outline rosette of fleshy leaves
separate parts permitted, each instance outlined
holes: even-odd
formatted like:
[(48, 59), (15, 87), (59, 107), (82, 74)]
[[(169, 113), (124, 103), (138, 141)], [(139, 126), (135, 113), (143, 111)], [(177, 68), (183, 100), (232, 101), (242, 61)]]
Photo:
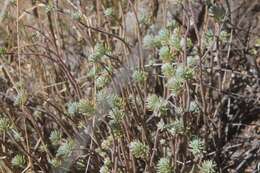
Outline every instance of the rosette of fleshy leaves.
[(130, 151), (136, 159), (137, 158), (142, 158), (142, 159), (146, 158), (149, 152), (149, 147), (145, 144), (139, 141), (140, 140), (134, 140), (136, 141), (132, 141), (129, 146)]
[(216, 171), (215, 172), (216, 165), (214, 161), (210, 160), (206, 160), (202, 162), (201, 165), (200, 167), (199, 165), (199, 169), (201, 173), (215, 173)]
[(199, 137), (195, 137), (189, 142), (189, 146), (190, 150), (195, 157), (199, 157), (202, 153), (204, 150), (204, 143)]
[(24, 155), (18, 154), (14, 156), (11, 161), (11, 164), (16, 167), (21, 167), (22, 168), (26, 166), (26, 159)]
[(156, 166), (157, 173), (172, 173), (173, 169), (170, 162), (170, 159), (168, 158), (162, 157), (164, 158), (161, 158), (158, 162)]
[(165, 115), (168, 109), (168, 101), (154, 94), (152, 94), (147, 97), (147, 104), (146, 104), (148, 109), (158, 114), (155, 114), (155, 116)]

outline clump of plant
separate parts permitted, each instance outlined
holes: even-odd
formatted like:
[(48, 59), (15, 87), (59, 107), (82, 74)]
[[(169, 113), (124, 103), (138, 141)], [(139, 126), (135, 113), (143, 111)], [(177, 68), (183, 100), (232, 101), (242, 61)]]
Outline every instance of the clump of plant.
[(16, 167), (21, 167), (22, 168), (26, 166), (26, 160), (24, 155), (18, 154), (14, 156), (11, 161), (12, 165)]
[(171, 166), (170, 159), (168, 158), (162, 158), (158, 161), (157, 166), (157, 172), (160, 173), (172, 173), (173, 171), (173, 167)]
[(129, 145), (130, 152), (132, 153), (135, 158), (140, 158), (144, 159), (148, 156), (149, 150), (148, 146), (145, 144), (137, 140), (136, 141), (132, 141)]
[(56, 154), (56, 157), (61, 157), (66, 158), (73, 152), (75, 144), (75, 141), (71, 140), (73, 139), (70, 139), (66, 140), (63, 142), (62, 143), (59, 147)]
[(0, 118), (0, 133), (6, 132), (7, 131), (11, 129), (12, 128), (12, 124), (10, 120), (9, 119), (9, 118), (2, 116)]
[(204, 160), (199, 168), (202, 173), (215, 173), (216, 171), (215, 172), (216, 163), (215, 165), (214, 161), (210, 160), (205, 160), (205, 162)]
[(56, 130), (52, 131), (49, 138), (53, 145), (57, 145), (61, 142), (62, 138), (62, 133), (60, 131)]
[(192, 139), (189, 143), (190, 150), (194, 156), (198, 156), (201, 155), (204, 150), (204, 143), (200, 138), (196, 137), (197, 138)]
[(160, 113), (158, 114), (155, 115), (158, 116), (166, 114), (166, 113), (168, 109), (167, 104), (168, 106), (168, 104), (167, 100), (164, 99), (154, 94), (150, 95), (149, 95), (147, 99), (147, 108), (152, 111), (156, 113)]

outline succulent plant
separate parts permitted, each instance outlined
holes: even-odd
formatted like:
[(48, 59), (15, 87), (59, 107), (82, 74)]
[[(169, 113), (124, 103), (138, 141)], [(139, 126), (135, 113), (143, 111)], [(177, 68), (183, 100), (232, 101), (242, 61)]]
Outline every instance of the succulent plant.
[(110, 80), (108, 76), (99, 76), (96, 80), (96, 85), (97, 89), (101, 89), (105, 87), (109, 82)]
[(170, 37), (170, 33), (168, 29), (164, 28), (160, 30), (158, 34), (159, 38), (163, 45), (166, 45), (167, 44)]
[(66, 158), (71, 154), (73, 150), (75, 145), (75, 141), (71, 140), (70, 138), (69, 140), (67, 140), (61, 144), (57, 151), (56, 156), (57, 157), (61, 157), (59, 156)]
[(1, 116), (3, 117), (0, 117), (0, 132), (5, 132), (10, 130), (11, 128), (12, 130), (12, 123), (9, 118), (5, 117)]
[(6, 53), (6, 48), (4, 47), (0, 47), (0, 56)]
[(82, 113), (84, 115), (90, 117), (88, 116), (93, 116), (94, 112), (95, 114), (95, 109), (93, 104), (88, 100), (84, 99), (81, 99), (78, 104), (78, 109), (79, 113)]
[(201, 155), (204, 149), (204, 143), (200, 138), (196, 137), (197, 138), (192, 139), (189, 143), (190, 150), (194, 156), (198, 156)]
[(141, 83), (144, 83), (147, 79), (147, 73), (143, 71), (139, 70), (135, 70), (133, 73), (132, 78), (133, 76), (134, 81)]
[(183, 120), (181, 119), (176, 119), (176, 120), (169, 124), (165, 125), (165, 127), (172, 135), (183, 134), (184, 134), (185, 130)]
[(216, 171), (215, 172), (216, 163), (215, 165), (214, 161), (210, 160), (205, 160), (205, 162), (204, 160), (199, 168), (201, 172), (202, 173), (215, 173)]
[(167, 24), (167, 29), (172, 30), (178, 26), (178, 25), (175, 20), (170, 20), (172, 21), (168, 21)]
[(145, 25), (149, 25), (151, 21), (150, 22), (150, 17), (145, 14), (146, 13), (141, 13), (139, 17), (138, 16), (140, 24)]
[(211, 45), (212, 45), (214, 37), (214, 34), (212, 30), (208, 30), (205, 35), (205, 40), (203, 40), (205, 45), (208, 47)]
[(111, 6), (110, 8), (105, 9), (104, 14), (105, 16), (109, 17), (113, 17), (114, 15), (114, 10)]
[(4, 117), (0, 117), (0, 133), (5, 132), (11, 129), (12, 128), (12, 124), (10, 120), (9, 119), (9, 118)]
[(219, 35), (219, 39), (223, 42), (227, 42), (229, 37), (230, 37), (230, 34), (226, 31), (222, 30)]
[(71, 15), (72, 19), (76, 20), (80, 20), (82, 16), (83, 15), (79, 12), (81, 11), (75, 11), (77, 12), (72, 12)]
[(54, 10), (54, 7), (50, 4), (49, 4), (45, 6), (45, 13), (52, 12), (50, 11)]
[(151, 35), (146, 35), (143, 39), (143, 44), (144, 48), (156, 48), (160, 46), (161, 45), (161, 41), (159, 37), (155, 37)]
[(147, 99), (147, 108), (153, 111), (158, 111), (163, 114), (168, 110), (167, 106), (168, 102), (162, 98), (157, 96), (158, 95), (153, 94), (151, 95), (149, 95)]
[(26, 90), (24, 89), (20, 89), (22, 90), (18, 90), (18, 94), (15, 99), (14, 105), (18, 106), (22, 106), (25, 105), (28, 99), (28, 94)]
[(224, 7), (219, 5), (211, 5), (211, 7), (209, 9), (209, 15), (213, 17), (218, 21), (219, 21), (223, 20), (226, 12), (225, 11)]
[(153, 111), (157, 109), (159, 102), (160, 104), (160, 99), (157, 95), (153, 94), (149, 96), (148, 95), (147, 102), (147, 107), (151, 110)]
[(187, 65), (190, 67), (195, 67), (197, 64), (198, 66), (199, 58), (198, 56), (188, 56), (187, 59)]
[(109, 150), (112, 144), (113, 140), (113, 139), (112, 135), (109, 135), (106, 139), (102, 141), (101, 145), (102, 149), (108, 150), (108, 148)]
[(101, 60), (101, 58), (107, 54), (107, 50), (108, 51), (102, 43), (97, 43), (94, 48), (94, 51), (93, 52), (90, 56), (90, 60), (94, 62), (97, 62)]
[(169, 40), (169, 45), (173, 47), (176, 51), (180, 51), (182, 49), (181, 42), (181, 38), (176, 34), (174, 34), (174, 36), (173, 34)]
[(123, 111), (116, 108), (116, 109), (111, 110), (109, 114), (112, 119), (118, 122), (119, 122), (125, 117), (125, 113)]
[(191, 68), (187, 66), (185, 66), (181, 64), (179, 65), (178, 65), (176, 70), (175, 77), (180, 79), (187, 80), (192, 79), (194, 74), (194, 70)]
[(116, 139), (117, 139), (121, 138), (123, 134), (122, 129), (120, 122), (119, 122), (116, 120), (113, 119), (109, 121), (109, 125), (112, 131), (112, 133)]
[(88, 77), (93, 78), (101, 72), (101, 70), (100, 66), (96, 65), (91, 68), (90, 69), (87, 74)]
[(147, 157), (149, 150), (148, 146), (138, 140), (134, 140), (136, 141), (132, 141), (129, 146), (130, 151), (136, 159), (137, 158), (141, 158), (143, 159)]
[(13, 166), (18, 167), (25, 167), (26, 163), (26, 161), (25, 156), (24, 156), (20, 154), (16, 154), (18, 155), (14, 155), (16, 156), (12, 158), (11, 163)]
[(172, 173), (173, 171), (173, 169), (171, 165), (170, 160), (169, 158), (161, 158), (157, 164), (157, 173)]
[(174, 96), (178, 95), (183, 88), (183, 79), (181, 78), (177, 78), (173, 77), (169, 79), (167, 83), (167, 86)]
[(72, 116), (76, 116), (75, 115), (78, 111), (78, 102), (69, 102), (67, 105), (68, 110), (67, 108), (68, 114), (68, 115), (74, 117)]
[(173, 67), (170, 63), (164, 63), (161, 67), (162, 72), (165, 77), (169, 78), (175, 75), (174, 74), (175, 71)]
[(167, 46), (162, 46), (159, 51), (159, 53), (160, 59), (161, 59), (165, 62), (170, 62), (175, 59), (174, 58), (174, 57), (172, 53), (171, 52), (170, 48)]
[(200, 109), (198, 105), (195, 101), (191, 101), (189, 106), (189, 110), (187, 111), (192, 112), (199, 112)]
[(62, 133), (60, 131), (56, 130), (52, 131), (49, 138), (53, 145), (57, 145), (61, 142), (62, 138)]
[(111, 170), (110, 170), (108, 166), (104, 165), (100, 168), (99, 173), (110, 173)]
[(54, 157), (51, 161), (50, 159), (50, 163), (53, 167), (57, 168), (61, 166), (62, 162), (61, 160), (55, 157), (55, 159)]

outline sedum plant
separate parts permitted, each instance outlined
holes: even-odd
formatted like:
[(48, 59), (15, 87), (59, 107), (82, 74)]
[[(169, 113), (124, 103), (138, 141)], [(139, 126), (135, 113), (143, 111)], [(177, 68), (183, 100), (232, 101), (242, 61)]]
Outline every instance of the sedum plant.
[(177, 78), (173, 77), (169, 79), (167, 83), (167, 87), (168, 87), (170, 91), (171, 89), (172, 94), (176, 96), (177, 95), (181, 92), (179, 91), (182, 91), (183, 87), (183, 79), (181, 78)]
[(108, 148), (109, 150), (111, 146), (113, 141), (113, 136), (111, 135), (110, 134), (107, 138), (102, 141), (101, 145), (102, 149), (108, 150)]
[(143, 71), (139, 70), (135, 70), (133, 73), (132, 77), (134, 80), (135, 81), (140, 83), (144, 83), (147, 79), (147, 73)]
[(228, 37), (229, 39), (230, 35), (227, 31), (222, 30), (219, 35), (219, 39), (223, 42), (228, 42)]
[(12, 129), (12, 134), (15, 140), (20, 142), (23, 141), (24, 141), (24, 139), (21, 134), (21, 133), (16, 130), (13, 128)]
[(28, 94), (26, 90), (24, 89), (22, 89), (18, 91), (18, 94), (15, 99), (14, 105), (18, 106), (22, 106), (25, 105), (28, 99)]
[(75, 115), (78, 111), (78, 102), (69, 102), (67, 105), (67, 107), (68, 115), (72, 117), (75, 116)]
[(138, 17), (140, 24), (147, 26), (148, 25), (151, 23), (150, 17), (145, 14), (146, 13), (141, 13), (139, 17)]
[(181, 51), (182, 48), (181, 43), (181, 38), (177, 35), (179, 34), (174, 34), (170, 37), (169, 44), (169, 45), (173, 47), (175, 51), (176, 50), (177, 52)]
[(64, 158), (66, 158), (71, 154), (73, 150), (75, 145), (75, 141), (74, 141), (70, 139), (71, 140), (67, 140), (61, 144), (57, 151), (56, 156), (56, 157), (60, 157), (60, 156)]
[(170, 31), (168, 29), (164, 28), (160, 30), (158, 34), (158, 38), (159, 38), (162, 44), (163, 45), (167, 45), (168, 43), (168, 41), (170, 37)]
[(86, 116), (90, 117), (91, 115), (92, 117), (95, 112), (95, 109), (93, 104), (88, 100), (84, 99), (81, 99), (78, 104), (78, 109), (79, 113), (81, 113)]
[(215, 173), (216, 171), (215, 172), (216, 163), (215, 165), (214, 161), (210, 160), (205, 160), (205, 162), (204, 160), (199, 168), (201, 173)]
[(189, 106), (189, 110), (187, 111), (195, 113), (199, 112), (199, 110), (200, 110), (198, 105), (195, 101), (191, 101)]
[(165, 77), (169, 78), (173, 76), (175, 71), (174, 70), (173, 66), (169, 63), (164, 63), (161, 67), (162, 72)]
[(222, 21), (224, 19), (226, 11), (225, 13), (225, 11), (224, 7), (219, 5), (212, 5), (209, 9), (209, 15), (213, 17), (214, 19), (218, 21)]
[(166, 113), (167, 109), (168, 111), (167, 104), (168, 104), (167, 100), (164, 100), (163, 98), (156, 96), (158, 95), (153, 94), (151, 95), (149, 95), (147, 99), (147, 108), (150, 110), (155, 112), (158, 111), (163, 114)]
[(109, 167), (105, 165), (104, 165), (100, 168), (99, 173), (110, 173), (111, 171)]
[(174, 30), (178, 25), (176, 21), (174, 20), (170, 20), (172, 21), (167, 21), (167, 26), (166, 24), (167, 29), (172, 30)]
[(149, 150), (148, 146), (138, 140), (134, 140), (136, 141), (132, 141), (129, 146), (130, 151), (136, 159), (137, 158), (141, 158), (143, 159), (147, 157)]
[(173, 171), (173, 169), (171, 165), (170, 160), (169, 158), (161, 158), (157, 164), (156, 168), (157, 172), (158, 173), (172, 173)]
[(118, 122), (122, 121), (125, 116), (125, 115), (124, 111), (118, 109), (114, 109), (112, 110), (111, 110), (109, 114), (110, 115), (110, 119), (111, 117), (114, 121)]
[(212, 29), (208, 30), (205, 34), (204, 44), (208, 47), (211, 45), (212, 45), (214, 38), (214, 34), (212, 30), (210, 30)]
[(198, 64), (199, 60), (199, 56), (198, 55), (196, 56), (188, 56), (187, 59), (187, 65), (190, 67), (194, 67)]
[(170, 62), (175, 59), (174, 58), (174, 57), (172, 53), (170, 48), (167, 46), (162, 46), (159, 51), (159, 53), (160, 59), (161, 59), (165, 62)]
[(97, 103), (100, 105), (104, 105), (102, 106), (109, 107), (111, 109), (122, 109), (125, 105), (124, 100), (119, 96), (118, 95), (109, 93), (103, 90), (102, 90), (97, 93)]
[(198, 156), (198, 155), (202, 154), (202, 153), (204, 149), (204, 143), (200, 138), (196, 137), (197, 138), (192, 139), (189, 143), (190, 150), (194, 156)]
[(50, 163), (53, 167), (57, 168), (60, 167), (62, 163), (61, 160), (55, 157), (55, 159), (54, 157), (51, 161), (50, 159)]
[(183, 65), (178, 65), (176, 70), (175, 77), (178, 78), (185, 80), (188, 80), (193, 78), (194, 73), (193, 69)]
[(18, 154), (14, 156), (11, 161), (11, 164), (16, 167), (25, 167), (26, 163), (26, 161), (25, 156), (21, 155), (22, 154)]
[(170, 134), (175, 135), (180, 134), (184, 134), (185, 130), (183, 120), (181, 119), (177, 119), (171, 123), (167, 125), (165, 125), (165, 127), (169, 132)]
[(0, 47), (0, 56), (1, 56), (6, 53), (6, 48), (4, 47)]
[(92, 54), (90, 56), (90, 60), (95, 63), (101, 60), (103, 56), (104, 57), (107, 53), (108, 51), (105, 46), (101, 43), (97, 43), (94, 48), (94, 50)]
[(104, 160), (104, 164), (103, 165), (100, 169), (99, 172), (102, 173), (110, 173), (111, 172), (110, 168), (111, 164), (111, 161), (107, 156)]
[(88, 77), (93, 79), (95, 76), (101, 72), (101, 67), (97, 65), (93, 67), (92, 67), (87, 74)]
[(104, 14), (105, 16), (110, 17), (114, 17), (114, 15), (115, 13), (113, 8), (111, 7), (106, 9), (105, 8)]
[(161, 43), (161, 42), (159, 37), (155, 37), (151, 35), (146, 35), (143, 39), (143, 44), (144, 48), (149, 48), (147, 49), (154, 48), (160, 47)]
[(12, 128), (12, 124), (10, 120), (9, 119), (5, 117), (1, 117), (0, 120), (0, 133), (5, 132), (11, 129)]
[(52, 131), (49, 138), (52, 144), (54, 145), (58, 145), (62, 139), (62, 133), (60, 131), (56, 130)]
[(109, 77), (102, 75), (103, 76), (99, 76), (96, 80), (96, 85), (97, 89), (101, 89), (105, 87), (109, 82), (109, 80), (110, 82)]

